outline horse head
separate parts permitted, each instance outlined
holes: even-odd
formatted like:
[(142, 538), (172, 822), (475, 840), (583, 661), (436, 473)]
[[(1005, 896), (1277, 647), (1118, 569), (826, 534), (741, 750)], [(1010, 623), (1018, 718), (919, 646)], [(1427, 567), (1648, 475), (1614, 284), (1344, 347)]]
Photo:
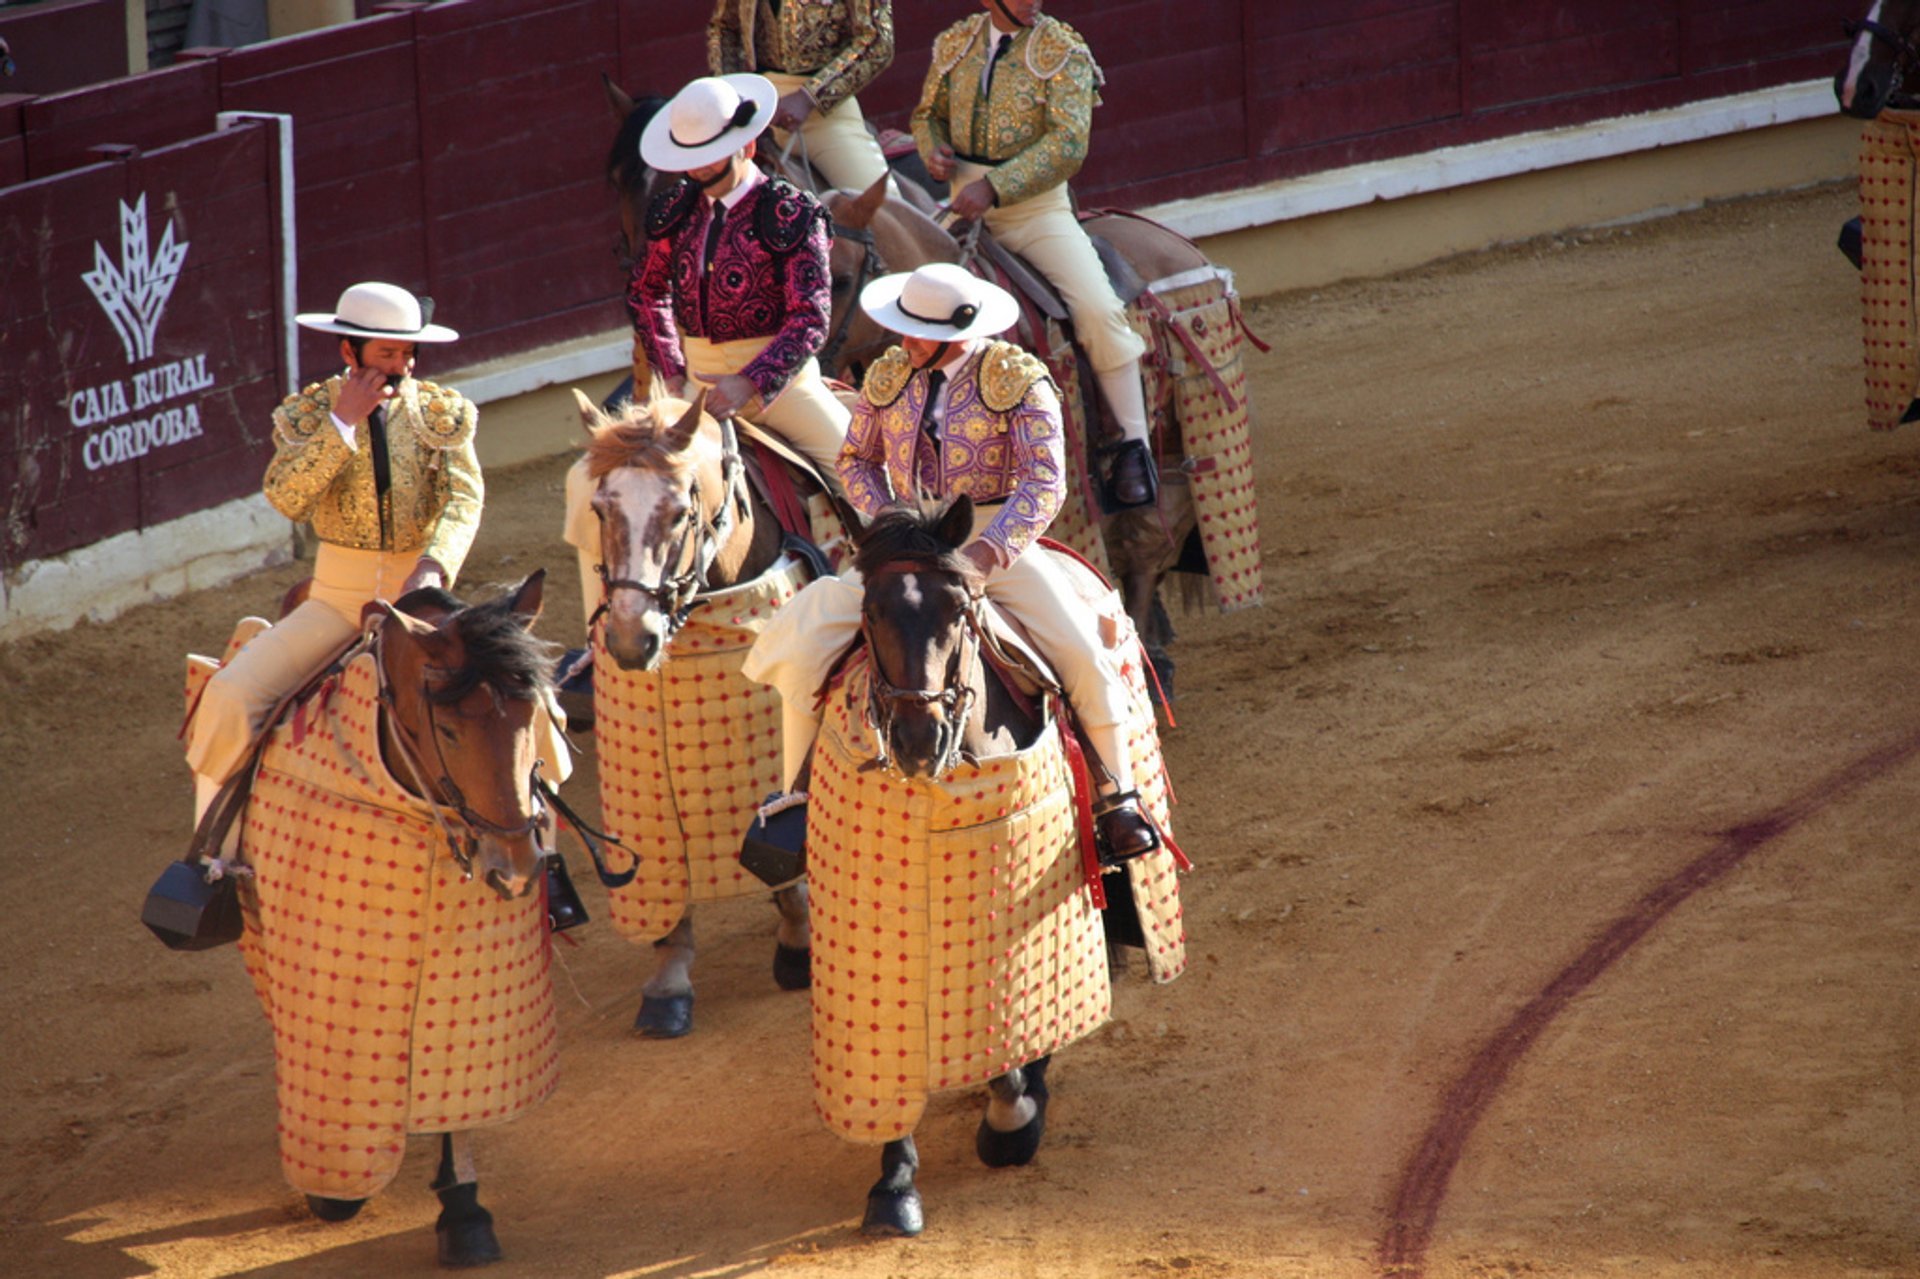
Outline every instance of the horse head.
[(508, 899), (524, 896), (538, 880), (540, 864), (551, 843), (551, 826), (542, 801), (531, 784), (535, 765), (534, 714), (551, 697), (552, 647), (531, 634), (542, 605), (544, 569), (531, 574), (511, 595), (470, 607), (438, 588), (419, 589), (390, 604), (382, 601), (378, 635), (384, 750), (392, 774), (429, 803), (467, 868)]
[(1864, 19), (1846, 25), (1851, 40), (1847, 62), (1835, 77), (1835, 93), (1844, 114), (1870, 120), (1895, 103), (1906, 80), (1920, 67), (1920, 54), (1914, 43), (1920, 32), (1920, 0), (1875, 0)]
[(886, 759), (907, 777), (939, 778), (958, 760), (966, 733), (976, 720), (984, 685), (979, 657), (983, 583), (977, 570), (957, 550), (971, 535), (973, 504), (964, 494), (947, 506), (926, 510), (902, 504), (883, 512), (859, 535), (855, 565), (864, 582), (861, 625), (871, 662), (869, 713)]
[(639, 142), (646, 125), (669, 100), (656, 96), (634, 97), (602, 73), (603, 89), (618, 127), (605, 161), (605, 177), (618, 196), (622, 235), (614, 244), (615, 255), (627, 269), (644, 254), (646, 244), (644, 211), (662, 175), (655, 172), (640, 157)]
[(736, 584), (762, 572), (777, 557), (778, 527), (758, 518), (731, 423), (723, 424), (704, 411), (704, 390), (692, 403), (655, 393), (646, 404), (629, 403), (618, 417), (609, 417), (576, 391), (576, 398), (587, 434), (588, 473), (596, 483), (591, 503), (601, 526), (602, 645), (623, 669), (653, 671), (664, 661), (666, 646), (702, 593)]
[(829, 261), (832, 296), (828, 338), (819, 356), (822, 371), (858, 383), (864, 367), (899, 339), (865, 314), (859, 305), (860, 292), (871, 280), (891, 272), (909, 270), (933, 261), (956, 262), (960, 256), (960, 244), (926, 213), (912, 203), (889, 193), (884, 179), (860, 194), (829, 190), (822, 200), (831, 220), (832, 242)]

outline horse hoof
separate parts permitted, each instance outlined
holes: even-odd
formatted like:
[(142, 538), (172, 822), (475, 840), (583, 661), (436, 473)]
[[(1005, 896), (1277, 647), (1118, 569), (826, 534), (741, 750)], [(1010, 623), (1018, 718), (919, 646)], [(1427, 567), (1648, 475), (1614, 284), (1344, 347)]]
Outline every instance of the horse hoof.
[(358, 1213), (366, 1201), (362, 1199), (343, 1199), (307, 1194), (306, 1201), (310, 1211), (319, 1220), (332, 1223), (343, 1222), (351, 1219)]
[(692, 1028), (693, 995), (689, 993), (675, 996), (644, 996), (633, 1026), (643, 1038), (668, 1039), (682, 1037), (688, 1034)]
[(779, 988), (788, 991), (808, 990), (810, 984), (810, 947), (793, 948), (777, 942), (773, 963), (773, 976)]
[(1045, 1079), (1048, 1058), (1043, 1057), (1023, 1067), (1024, 1095), (1032, 1098), (1036, 1107), (1032, 1118), (1019, 1129), (1004, 1131), (993, 1129), (983, 1117), (976, 1132), (976, 1151), (983, 1164), (989, 1167), (1027, 1166), (1037, 1154), (1044, 1133), (1049, 1094)]
[(502, 1260), (502, 1251), (492, 1227), (491, 1216), (482, 1209), (478, 1217), (470, 1217), (436, 1229), (439, 1265), (444, 1268), (471, 1268), (493, 1264)]
[(923, 1231), (924, 1223), (921, 1195), (916, 1188), (903, 1191), (874, 1190), (870, 1192), (860, 1232), (867, 1237), (915, 1237)]

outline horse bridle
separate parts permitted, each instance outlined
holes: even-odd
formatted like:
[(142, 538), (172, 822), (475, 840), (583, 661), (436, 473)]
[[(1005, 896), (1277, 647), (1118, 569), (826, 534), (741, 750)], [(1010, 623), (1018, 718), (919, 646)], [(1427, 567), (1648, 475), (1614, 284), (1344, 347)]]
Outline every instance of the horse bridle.
[(1920, 50), (1907, 36), (1877, 20), (1863, 17), (1846, 21), (1843, 25), (1843, 31), (1849, 40), (1854, 40), (1863, 30), (1893, 49), (1893, 81), (1888, 94), (1889, 106), (1898, 98), (1904, 101), (1912, 101), (1910, 96), (1903, 97), (1895, 92), (1904, 80), (1906, 73), (1920, 66)]
[(941, 689), (894, 686), (883, 671), (869, 622), (863, 614), (860, 633), (869, 653), (868, 724), (875, 734), (875, 768), (891, 767), (890, 744), (896, 715), (901, 704), (940, 705), (946, 717), (938, 729), (938, 747), (932, 774), (935, 778), (945, 776), (959, 760), (962, 737), (977, 694), (972, 685), (973, 668), (979, 662), (985, 631), (985, 592), (976, 586), (969, 591), (968, 603), (962, 615), (963, 633), (959, 641), (958, 666), (954, 680)]
[(603, 557), (595, 567), (603, 585), (602, 601), (588, 621), (588, 631), (607, 613), (614, 590), (631, 590), (652, 598), (660, 612), (666, 617), (665, 639), (670, 640), (683, 625), (706, 589), (708, 572), (734, 531), (738, 508), (745, 503), (745, 468), (731, 417), (719, 419), (722, 443), (722, 491), (717, 506), (710, 511), (704, 507), (697, 474), (688, 489), (701, 516), (697, 527), (682, 535), (672, 559), (682, 565), (681, 571), (652, 585), (629, 578), (610, 577)]
[[(395, 730), (392, 735), (415, 788), (425, 802), (453, 858), (460, 865), (464, 880), (471, 880), (480, 837), (487, 834), (509, 840), (534, 831), (546, 820), (546, 809), (539, 785), (532, 785), (533, 811), (525, 821), (509, 826), (495, 822), (473, 810), (451, 773), (438, 737), (431, 673), (439, 669), (428, 665), (420, 683), (420, 695), (427, 714), (427, 737), (432, 741), (439, 774), (431, 788), (427, 785), (417, 746), (399, 715), (391, 679), (381, 659), (374, 663), (379, 674), (378, 701), (387, 712)], [(465, 828), (465, 840), (456, 839), (444, 811), (451, 808), (458, 823)]]

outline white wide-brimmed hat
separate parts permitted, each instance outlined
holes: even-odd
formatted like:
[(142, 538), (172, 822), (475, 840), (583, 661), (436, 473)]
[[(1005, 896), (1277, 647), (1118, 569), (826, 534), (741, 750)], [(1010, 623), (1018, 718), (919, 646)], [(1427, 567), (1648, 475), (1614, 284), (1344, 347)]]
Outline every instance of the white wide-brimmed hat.
[(780, 96), (774, 85), (764, 77), (750, 72), (697, 79), (684, 86), (666, 106), (658, 110), (646, 126), (640, 142), (640, 157), (650, 168), (675, 174), (700, 168), (730, 156), (758, 137), (773, 117)]
[(998, 333), (1012, 327), (1019, 317), (1019, 305), (1009, 292), (953, 263), (931, 263), (910, 272), (892, 274), (875, 279), (862, 290), (860, 301), (863, 310), (882, 326), (901, 335), (937, 341), (951, 341)]
[(403, 288), (382, 282), (361, 282), (348, 287), (341, 295), (333, 313), (300, 313), (295, 318), (300, 327), (352, 337), (418, 342), (450, 342), (458, 339), (458, 332), (444, 326), (430, 323), (433, 301), (419, 299)]

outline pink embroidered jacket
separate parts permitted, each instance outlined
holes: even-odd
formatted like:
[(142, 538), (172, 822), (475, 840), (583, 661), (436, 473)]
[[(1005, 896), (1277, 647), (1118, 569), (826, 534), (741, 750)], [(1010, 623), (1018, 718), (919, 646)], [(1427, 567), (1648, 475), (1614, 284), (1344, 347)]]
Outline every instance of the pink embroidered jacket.
[(724, 211), (712, 262), (703, 262), (712, 216), (722, 209), (688, 179), (675, 183), (654, 200), (647, 214), (648, 249), (631, 278), (627, 299), (636, 332), (652, 365), (664, 377), (679, 377), (687, 372), (681, 334), (718, 342), (772, 337), (766, 348), (741, 371), (770, 402), (826, 341), (831, 301), (829, 219), (817, 200), (782, 180), (762, 177), (732, 209)]
[(869, 518), (890, 503), (922, 494), (942, 498), (965, 493), (977, 504), (1005, 503), (981, 534), (1004, 565), (1012, 562), (1053, 522), (1066, 490), (1063, 430), (1058, 394), (1041, 364), (1015, 345), (984, 341), (964, 358), (946, 367), (945, 410), (937, 441), (923, 428), (929, 388), (927, 372), (912, 369), (900, 347), (888, 352), (869, 371), (838, 461), (838, 471), (851, 503)]

